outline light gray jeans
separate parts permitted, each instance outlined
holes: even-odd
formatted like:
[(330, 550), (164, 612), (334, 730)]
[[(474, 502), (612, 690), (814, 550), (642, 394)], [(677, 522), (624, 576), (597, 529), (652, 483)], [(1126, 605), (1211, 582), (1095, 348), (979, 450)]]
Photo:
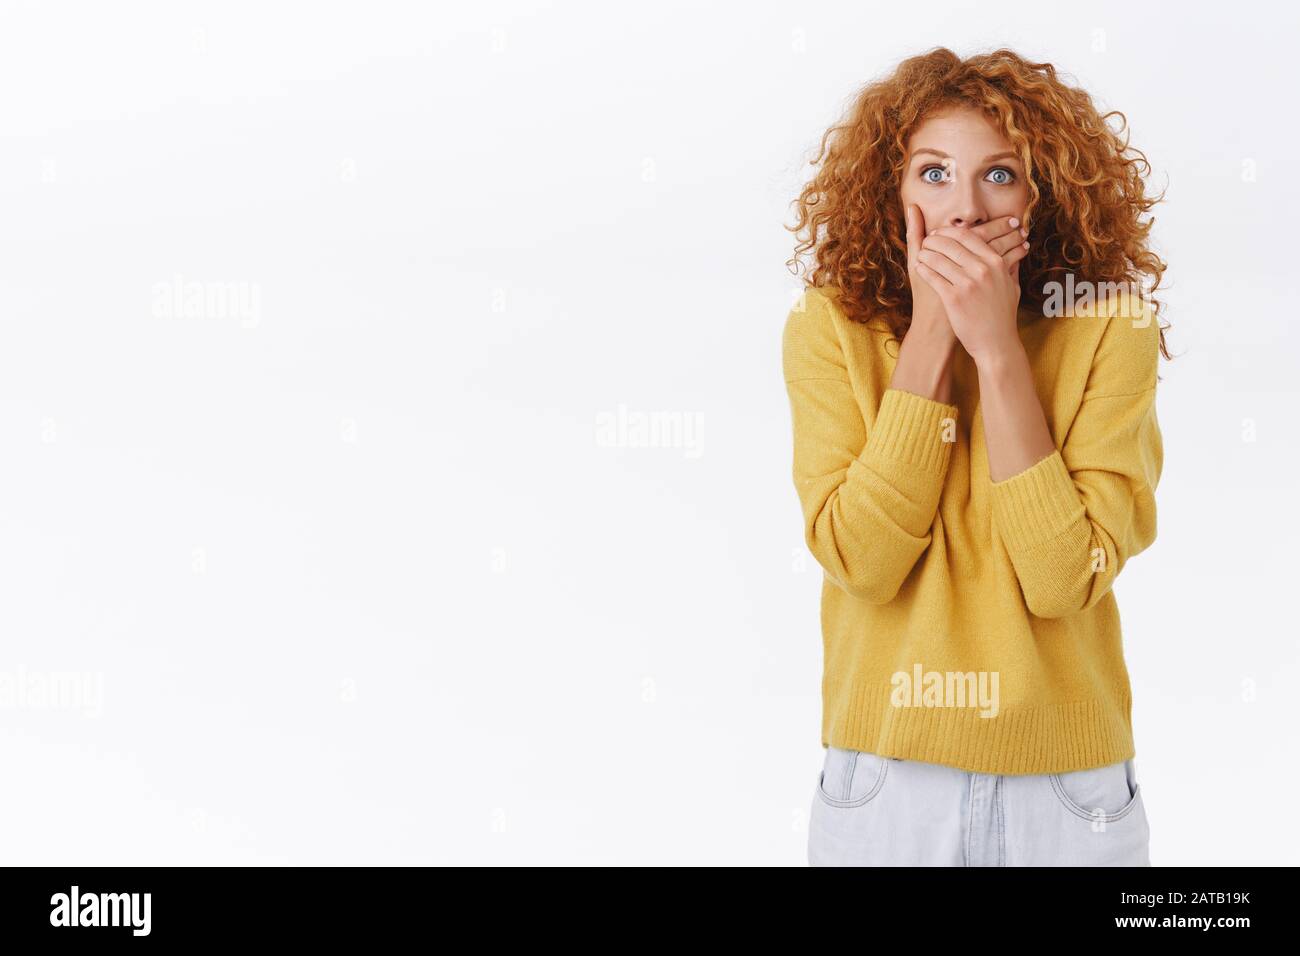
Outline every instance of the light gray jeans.
[(809, 822), (808, 861), (811, 866), (1149, 866), (1149, 827), (1132, 759), (1097, 768), (1041, 775), (993, 775), (925, 762), (882, 757), (868, 752), (829, 747), (818, 779)]

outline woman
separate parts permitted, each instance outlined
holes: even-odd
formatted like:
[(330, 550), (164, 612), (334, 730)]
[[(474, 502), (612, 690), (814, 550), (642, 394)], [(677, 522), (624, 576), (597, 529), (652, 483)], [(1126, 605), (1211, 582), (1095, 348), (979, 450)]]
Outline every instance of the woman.
[(1151, 544), (1156, 534), (1155, 490), (1164, 459), (1155, 403), (1158, 355), (1169, 357), (1151, 298), (1166, 265), (1147, 248), (1146, 160), (1107, 124), (1083, 91), (1064, 85), (1051, 65), (1031, 63), (1007, 49), (963, 59), (942, 48), (903, 62), (893, 75), (862, 90), (848, 118), (823, 136), (818, 171), (798, 200), (796, 261), (811, 249), (816, 264), (783, 330), (783, 363), (793, 422), (793, 471), (809, 548), (825, 572), (820, 611), (824, 650), (822, 744), (827, 747), (812, 806), (808, 850), (811, 865), (1149, 865), (1149, 829), (1135, 772), (1130, 688), (1113, 585), (1126, 562)]

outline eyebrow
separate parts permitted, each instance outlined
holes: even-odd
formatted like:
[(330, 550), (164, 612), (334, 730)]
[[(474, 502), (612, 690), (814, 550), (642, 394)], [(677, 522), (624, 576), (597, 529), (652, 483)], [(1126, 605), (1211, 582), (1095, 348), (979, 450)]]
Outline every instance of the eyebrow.
[[(952, 158), (950, 155), (940, 150), (928, 147), (922, 147), (915, 150), (908, 159), (909, 164), (914, 157), (922, 153), (929, 153), (944, 158)], [(980, 163), (986, 163), (998, 159), (1008, 158), (1019, 159), (1018, 155), (1013, 151), (1004, 151), (1004, 152), (993, 154), (984, 158)]]

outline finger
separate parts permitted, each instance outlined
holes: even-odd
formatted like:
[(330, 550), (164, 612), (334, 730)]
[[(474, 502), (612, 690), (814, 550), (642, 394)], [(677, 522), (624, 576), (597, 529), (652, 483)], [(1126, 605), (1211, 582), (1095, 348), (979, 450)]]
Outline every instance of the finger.
[[(967, 228), (988, 243), (1002, 237), (1011, 237), (1023, 232), (1021, 221), (1013, 216), (1002, 216), (974, 227), (942, 227), (934, 231), (943, 234), (955, 234), (959, 229)], [(1021, 239), (1026, 237), (1022, 234)]]
[(1022, 245), (1027, 235), (1027, 231), (1021, 228), (1009, 232), (988, 242), (989, 247), (997, 256), (1003, 256), (1008, 252)]
[(909, 204), (905, 209), (906, 223), (906, 235), (909, 259), (916, 261), (916, 255), (920, 250), (921, 241), (925, 234), (924, 229), (924, 219), (919, 207), (914, 204)]
[(922, 242), (922, 251), (928, 250), (942, 255), (963, 269), (968, 271), (972, 270), (983, 262), (982, 258), (978, 256), (957, 238), (946, 235), (932, 234)]
[(942, 278), (949, 284), (965, 281), (965, 272), (959, 265), (941, 253), (923, 247), (917, 258), (918, 265), (924, 265)]
[(996, 218), (973, 228), (974, 232), (987, 242), (991, 244), (994, 240), (1017, 235), (1022, 224), (1018, 217), (1010, 216)]
[(1029, 252), (1030, 245), (1028, 241), (1023, 241), (1015, 246), (1002, 255), (1001, 258), (1008, 268), (1015, 266), (1027, 256)]
[[(956, 230), (950, 234), (928, 237), (923, 244), (923, 248), (929, 247), (931, 242), (954, 242), (959, 244), (963, 247), (978, 261), (991, 268), (995, 268), (1000, 265), (999, 258), (982, 239), (975, 235), (970, 228)], [(959, 259), (967, 270), (973, 268), (973, 263), (967, 259)], [(945, 247), (944, 252), (951, 258), (955, 258)]]
[(951, 283), (946, 280), (943, 276), (924, 263), (918, 260), (916, 266), (918, 276), (934, 291), (941, 294), (952, 287)]

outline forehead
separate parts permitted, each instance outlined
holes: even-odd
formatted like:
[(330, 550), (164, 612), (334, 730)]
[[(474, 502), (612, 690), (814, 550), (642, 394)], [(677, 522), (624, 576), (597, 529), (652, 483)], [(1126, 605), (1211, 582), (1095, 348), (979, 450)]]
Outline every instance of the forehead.
[(982, 154), (1011, 148), (1011, 144), (994, 125), (990, 118), (973, 109), (947, 110), (927, 118), (913, 130), (907, 142), (908, 153), (923, 147), (937, 149), (955, 156), (976, 153)]

